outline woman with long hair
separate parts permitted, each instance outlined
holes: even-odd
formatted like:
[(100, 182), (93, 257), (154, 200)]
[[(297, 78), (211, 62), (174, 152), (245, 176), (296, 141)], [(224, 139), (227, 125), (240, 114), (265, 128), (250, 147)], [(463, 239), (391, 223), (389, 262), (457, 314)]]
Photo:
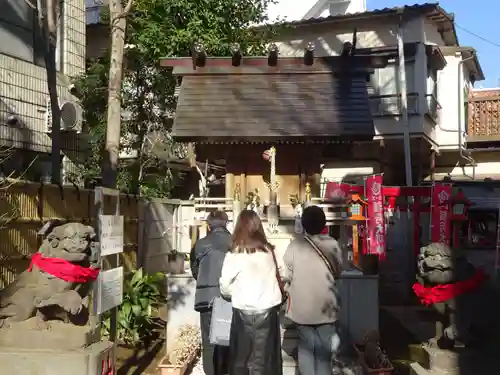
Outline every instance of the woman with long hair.
[(274, 246), (268, 242), (259, 216), (254, 211), (244, 210), (240, 214), (233, 232), (231, 251), (225, 256), (220, 281), (221, 294), (232, 299), (233, 315), (231, 326), (229, 356), (229, 375), (282, 375), (282, 362), (279, 311), (279, 307), (283, 299), (280, 271), (274, 252)]

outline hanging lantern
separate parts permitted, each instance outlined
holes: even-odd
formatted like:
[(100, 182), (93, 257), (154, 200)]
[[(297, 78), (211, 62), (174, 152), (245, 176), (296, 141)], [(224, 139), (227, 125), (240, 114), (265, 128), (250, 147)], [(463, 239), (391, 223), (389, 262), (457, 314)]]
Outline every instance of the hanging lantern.
[(360, 221), (364, 221), (366, 218), (366, 212), (367, 202), (361, 199), (360, 195), (356, 193), (353, 193), (349, 202), (348, 201), (350, 218), (352, 220)]

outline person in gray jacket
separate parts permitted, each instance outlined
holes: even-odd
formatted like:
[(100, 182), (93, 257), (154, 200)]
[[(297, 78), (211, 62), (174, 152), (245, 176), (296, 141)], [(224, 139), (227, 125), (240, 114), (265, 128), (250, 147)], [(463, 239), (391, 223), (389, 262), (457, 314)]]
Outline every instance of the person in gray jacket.
[(297, 236), (289, 245), (284, 256), (284, 261), (287, 271), (289, 306), (287, 313), (287, 317), (297, 324), (298, 338), (298, 364), (301, 374), (314, 375), (332, 375), (332, 357), (340, 340), (338, 335), (336, 322), (339, 316), (340, 302), (335, 280), (340, 276), (342, 263), (341, 250), (336, 240), (323, 233), (326, 223), (324, 210), (317, 206), (309, 206), (303, 212), (301, 220), (305, 234)]
[(224, 259), (231, 246), (231, 235), (227, 229), (228, 216), (225, 212), (221, 211), (210, 212), (206, 220), (209, 232), (206, 237), (202, 238), (195, 243), (190, 255), (190, 263), (192, 274), (196, 282), (195, 304), (194, 309), (200, 313), (200, 324), (202, 339), (202, 358), (204, 371), (206, 375), (222, 375), (227, 373), (227, 362), (228, 348), (211, 344), (209, 338), (212, 313), (212, 303), (215, 297), (221, 296), (219, 283)]

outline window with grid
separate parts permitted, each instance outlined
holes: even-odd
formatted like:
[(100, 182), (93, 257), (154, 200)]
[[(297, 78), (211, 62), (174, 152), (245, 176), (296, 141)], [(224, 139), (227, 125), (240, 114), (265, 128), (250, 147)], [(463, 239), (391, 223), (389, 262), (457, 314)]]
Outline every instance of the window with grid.
[(354, 216), (360, 216), (361, 214), (361, 204), (357, 203), (353, 203), (351, 206), (351, 215)]
[(461, 223), (460, 238), (461, 246), (467, 249), (476, 250), (496, 250), (498, 227), (498, 209), (494, 209), (470, 209), (468, 212), (468, 219)]

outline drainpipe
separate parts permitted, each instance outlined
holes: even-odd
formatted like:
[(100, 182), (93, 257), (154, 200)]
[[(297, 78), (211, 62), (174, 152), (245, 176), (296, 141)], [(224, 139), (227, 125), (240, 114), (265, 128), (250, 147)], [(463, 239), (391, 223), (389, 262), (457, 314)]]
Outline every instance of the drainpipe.
[(410, 128), (408, 112), (408, 104), (407, 87), (405, 63), (404, 44), (403, 34), (404, 32), (403, 28), (404, 22), (401, 16), (397, 32), (398, 51), (399, 69), (399, 87), (401, 114), (403, 125), (404, 135), (403, 133), (404, 145), (404, 155), (405, 163), (406, 185), (408, 186), (412, 186), (412, 166), (411, 157), (410, 134)]
[[(401, 114), (403, 128), (404, 152), (405, 165), (406, 185), (409, 187), (413, 185), (412, 180), (411, 143), (410, 145), (410, 126), (408, 112), (408, 102), (405, 59), (404, 46), (404, 19), (401, 14), (397, 32), (399, 71), (399, 87)], [(413, 224), (414, 222), (411, 211), (409, 208), (413, 201), (413, 197), (407, 197), (407, 201), (408, 205), (406, 227), (407, 225), (406, 236), (406, 245), (410, 252), (409, 256), (407, 256), (407, 261), (406, 272), (409, 274), (414, 274), (416, 264), (414, 244), (414, 229)], [(407, 291), (410, 291), (410, 286), (413, 282), (411, 277), (404, 280), (408, 283), (406, 287)], [(406, 294), (404, 299), (410, 299), (410, 295)]]
[(475, 178), (475, 171), (477, 164), (475, 160), (471, 157), (471, 152), (463, 148), (462, 143), (462, 112), (464, 103), (464, 99), (463, 97), (464, 93), (463, 82), (463, 64), (467, 61), (472, 59), (475, 57), (474, 52), (470, 57), (460, 60), (458, 64), (458, 140), (459, 154), (461, 158), (467, 161), (472, 165), (473, 171), (472, 175), (473, 181)]

